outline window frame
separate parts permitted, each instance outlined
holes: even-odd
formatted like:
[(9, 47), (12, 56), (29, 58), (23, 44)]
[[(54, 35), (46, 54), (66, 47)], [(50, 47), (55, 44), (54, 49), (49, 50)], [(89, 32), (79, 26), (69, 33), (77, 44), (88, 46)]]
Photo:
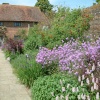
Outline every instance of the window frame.
[(0, 26), (3, 26), (3, 22), (0, 21)]
[(14, 35), (14, 40), (17, 40), (21, 38), (20, 35)]
[(22, 25), (22, 23), (20, 22), (14, 22), (14, 27), (21, 27)]

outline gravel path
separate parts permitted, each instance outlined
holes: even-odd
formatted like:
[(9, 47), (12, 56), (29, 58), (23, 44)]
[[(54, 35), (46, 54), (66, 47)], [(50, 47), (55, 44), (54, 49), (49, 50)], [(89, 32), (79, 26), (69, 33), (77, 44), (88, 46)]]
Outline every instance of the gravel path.
[(0, 49), (0, 100), (31, 100), (30, 96), (29, 95), (29, 90), (27, 89), (26, 88), (24, 85), (20, 84), (20, 83), (17, 78), (13, 73), (12, 68), (9, 62), (6, 60), (4, 55), (2, 51)]

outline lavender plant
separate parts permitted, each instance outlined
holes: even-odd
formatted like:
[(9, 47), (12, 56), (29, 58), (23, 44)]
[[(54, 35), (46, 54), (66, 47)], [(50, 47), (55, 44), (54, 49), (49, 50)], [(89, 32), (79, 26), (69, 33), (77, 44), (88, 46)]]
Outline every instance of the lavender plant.
[(35, 56), (37, 53), (35, 50), (33, 54), (33, 52), (27, 52), (27, 54), (22, 54), (17, 57), (11, 61), (12, 66), (14, 67), (14, 71), (17, 75), (21, 82), (27, 86), (27, 87), (31, 87), (32, 86), (34, 82), (38, 77), (43, 75), (41, 66), (35, 62), (37, 61), (33, 60), (35, 59)]

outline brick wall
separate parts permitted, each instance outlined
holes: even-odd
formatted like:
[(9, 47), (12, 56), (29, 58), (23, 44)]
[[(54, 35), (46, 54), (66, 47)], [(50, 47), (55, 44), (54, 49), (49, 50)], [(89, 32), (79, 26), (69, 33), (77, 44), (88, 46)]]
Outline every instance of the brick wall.
[(95, 5), (91, 7), (86, 9), (86, 12), (91, 14), (93, 17), (93, 18), (90, 22), (90, 29), (86, 32), (84, 33), (87, 34), (93, 39), (97, 39), (96, 38), (100, 37), (100, 4), (96, 4), (98, 5)]
[(23, 28), (10, 27), (7, 27), (7, 31), (6, 36), (9, 38), (14, 38), (14, 37), (18, 31), (22, 29), (26, 30), (26, 34), (28, 34), (28, 28), (23, 27)]
[(18, 26), (16, 27), (14, 26), (14, 22), (10, 22), (6, 21), (7, 22), (3, 22), (3, 26), (6, 26), (7, 27), (7, 31), (6, 36), (9, 38), (14, 38), (14, 37), (18, 31), (22, 29), (26, 30), (26, 33), (28, 33), (28, 24), (29, 24), (31, 28), (33, 26), (38, 23), (32, 22), (21, 22), (21, 26), (19, 28)]

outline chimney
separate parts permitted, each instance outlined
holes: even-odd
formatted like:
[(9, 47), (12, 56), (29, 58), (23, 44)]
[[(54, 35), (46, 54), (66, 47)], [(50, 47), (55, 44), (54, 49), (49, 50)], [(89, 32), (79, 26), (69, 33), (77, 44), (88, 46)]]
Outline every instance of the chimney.
[(9, 3), (2, 3), (2, 5), (9, 5)]

